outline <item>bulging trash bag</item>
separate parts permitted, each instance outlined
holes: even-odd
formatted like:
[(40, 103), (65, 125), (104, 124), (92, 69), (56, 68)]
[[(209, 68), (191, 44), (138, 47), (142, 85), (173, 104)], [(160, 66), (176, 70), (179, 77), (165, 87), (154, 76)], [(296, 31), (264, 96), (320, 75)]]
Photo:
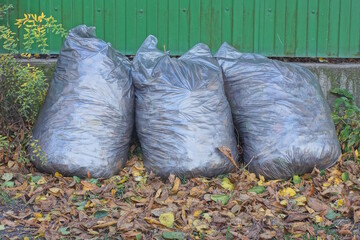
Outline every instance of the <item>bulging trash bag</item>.
[(234, 168), (233, 164), (217, 148), (224, 146), (231, 150), (233, 157), (237, 161), (238, 157), (235, 134), (232, 120), (230, 107), (224, 92), (222, 74), (221, 70), (215, 58), (213, 58), (208, 47), (203, 44), (198, 44), (178, 59), (170, 58), (168, 54), (156, 49), (157, 39), (153, 36), (149, 36), (144, 42), (138, 51), (133, 61), (132, 72), (135, 89), (136, 129), (143, 152), (143, 160), (146, 168), (163, 177), (167, 177), (170, 173), (180, 176), (192, 177), (199, 176), (209, 177), (229, 172)]
[(41, 110), (33, 131), (33, 137), (47, 159), (45, 165), (41, 164), (39, 154), (33, 153), (33, 147), (29, 153), (33, 155), (35, 167), (47, 172), (59, 172), (65, 175), (74, 175), (85, 178), (89, 173), (92, 177), (108, 177), (117, 173), (127, 160), (128, 150), (134, 122), (134, 92), (130, 75), (130, 63), (128, 59), (115, 50), (107, 43), (95, 37), (95, 28), (82, 25), (71, 30), (63, 45), (44, 105)]
[(239, 52), (228, 44), (224, 43), (215, 56), (223, 70), (224, 77), (225, 91), (231, 106), (235, 126), (239, 133), (243, 149), (243, 158), (251, 171), (264, 176), (269, 179), (287, 179), (293, 176), (311, 172), (315, 166), (321, 170), (331, 166), (341, 157), (341, 152), (330, 110), (317, 80), (311, 72), (303, 67), (293, 64), (272, 60), (260, 55)]

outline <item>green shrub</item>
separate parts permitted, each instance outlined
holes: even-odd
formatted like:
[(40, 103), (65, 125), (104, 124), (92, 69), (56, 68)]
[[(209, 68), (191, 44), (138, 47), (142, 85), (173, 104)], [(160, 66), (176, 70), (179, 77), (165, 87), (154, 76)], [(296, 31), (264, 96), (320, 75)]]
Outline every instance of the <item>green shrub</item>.
[(360, 144), (360, 108), (356, 104), (354, 100), (354, 96), (346, 90), (337, 88), (330, 91), (338, 96), (334, 103), (334, 109), (332, 115), (334, 121), (343, 153), (349, 158), (356, 161), (360, 161), (358, 151)]
[(25, 149), (30, 144), (31, 138), (31, 128), (34, 123), (40, 108), (45, 98), (48, 87), (48, 84), (42, 71), (29, 65), (25, 66), (17, 62), (13, 56), (5, 54), (0, 56), (0, 157), (11, 156), (11, 158), (23, 162), (28, 162)]

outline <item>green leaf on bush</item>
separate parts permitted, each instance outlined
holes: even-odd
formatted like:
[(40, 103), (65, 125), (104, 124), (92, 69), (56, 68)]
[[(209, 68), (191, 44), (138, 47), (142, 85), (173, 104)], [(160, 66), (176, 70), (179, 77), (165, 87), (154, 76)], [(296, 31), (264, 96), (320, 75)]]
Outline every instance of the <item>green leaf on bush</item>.
[(349, 180), (349, 176), (348, 172), (343, 172), (345, 173), (342, 173), (341, 177), (344, 182), (348, 181)]
[(302, 180), (301, 179), (298, 175), (294, 175), (293, 178), (293, 183), (296, 184), (300, 184)]
[(338, 213), (337, 213), (331, 209), (329, 210), (328, 211), (325, 216), (327, 219), (332, 220), (337, 219), (335, 218), (342, 216)]
[(94, 214), (94, 218), (97, 219), (103, 218), (107, 216), (108, 214), (108, 212), (104, 210), (99, 210), (101, 211), (96, 211)]
[(226, 205), (230, 198), (230, 196), (229, 195), (215, 194), (216, 195), (211, 195), (211, 200), (215, 201), (216, 202), (222, 202), (223, 205)]
[(248, 192), (253, 192), (257, 194), (261, 194), (261, 193), (265, 192), (266, 188), (263, 186), (254, 186), (254, 187), (248, 190)]
[(184, 233), (180, 232), (163, 232), (162, 235), (163, 238), (166, 239), (170, 239), (181, 240), (185, 239), (186, 235)]

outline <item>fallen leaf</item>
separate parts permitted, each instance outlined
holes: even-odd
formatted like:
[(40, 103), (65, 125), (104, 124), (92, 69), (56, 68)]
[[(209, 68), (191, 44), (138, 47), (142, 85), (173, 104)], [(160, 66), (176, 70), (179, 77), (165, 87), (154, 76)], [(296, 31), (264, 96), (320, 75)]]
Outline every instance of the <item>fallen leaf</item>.
[(176, 194), (178, 191), (178, 189), (181, 183), (181, 180), (177, 177), (176, 176), (174, 183), (172, 190), (171, 188), (170, 194)]
[(60, 190), (60, 188), (52, 187), (54, 188), (49, 188), (49, 191), (52, 193), (57, 194)]
[(57, 178), (60, 178), (64, 176), (58, 172), (55, 172), (54, 176)]
[(13, 178), (13, 174), (11, 173), (5, 173), (3, 174), (1, 179), (7, 181), (9, 181)]
[(163, 232), (162, 235), (163, 238), (166, 239), (172, 239), (181, 240), (185, 239), (186, 236), (187, 235), (181, 232)]
[(257, 194), (260, 194), (266, 191), (266, 190), (265, 186), (254, 186), (254, 187), (248, 190), (248, 192), (253, 192)]
[(319, 200), (315, 198), (310, 198), (312, 197), (308, 198), (307, 199), (307, 203), (309, 206), (311, 208), (317, 212), (322, 212), (328, 209), (328, 206)]
[(99, 210), (101, 211), (96, 211), (94, 214), (94, 218), (97, 219), (103, 218), (107, 216), (108, 214), (108, 212), (104, 210)]
[(224, 177), (222, 180), (221, 186), (225, 189), (232, 191), (234, 190), (234, 186), (227, 177)]
[(224, 146), (221, 146), (217, 148), (220, 150), (221, 154), (222, 153), (228, 158), (237, 169), (240, 169), (234, 159), (232, 155), (232, 153), (230, 149), (228, 147)]
[(292, 188), (288, 187), (286, 188), (285, 188), (279, 192), (279, 195), (283, 197), (287, 197), (288, 196), (292, 197), (296, 195), (295, 189), (294, 191)]
[(298, 175), (294, 175), (293, 178), (293, 182), (296, 186), (296, 184), (300, 184), (302, 180), (301, 179)]
[(321, 216), (317, 215), (315, 217), (315, 221), (316, 223), (320, 223), (324, 220), (323, 219)]
[(230, 196), (228, 195), (214, 194), (216, 195), (211, 195), (211, 200), (215, 201), (216, 202), (222, 202), (223, 205), (226, 205), (230, 198)]
[(174, 223), (174, 214), (171, 212), (166, 212), (168, 213), (164, 213), (159, 216), (159, 220), (161, 224), (169, 228), (172, 228)]
[(307, 200), (305, 196), (300, 196), (296, 198), (295, 199), (297, 207), (298, 206), (304, 206)]
[(329, 209), (325, 215), (326, 218), (332, 221), (333, 220), (337, 219), (335, 218), (342, 216), (338, 213), (337, 213), (331, 209)]

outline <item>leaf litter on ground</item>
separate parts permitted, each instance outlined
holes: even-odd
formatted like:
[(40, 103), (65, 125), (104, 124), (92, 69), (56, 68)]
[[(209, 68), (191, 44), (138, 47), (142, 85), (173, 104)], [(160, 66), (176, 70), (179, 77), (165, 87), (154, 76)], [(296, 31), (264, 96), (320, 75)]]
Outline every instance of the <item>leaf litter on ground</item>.
[[(258, 177), (242, 168), (233, 173), (209, 179), (205, 178), (184, 179), (171, 175), (165, 182), (155, 175), (146, 172), (141, 160), (141, 155), (131, 154), (125, 168), (116, 176), (106, 179), (81, 179), (77, 177), (65, 177), (58, 173), (52, 175), (39, 173), (30, 165), (24, 166), (10, 160), (6, 163), (0, 164), (0, 239), (20, 239), (35, 237), (49, 239), (73, 238), (84, 239), (114, 238), (119, 236), (123, 239), (282, 239), (286, 236), (293, 239), (332, 239), (328, 236), (343, 239), (352, 239), (356, 234), (360, 234), (360, 169), (357, 163), (350, 161), (342, 161), (326, 171), (315, 170), (311, 173), (300, 176), (295, 176), (287, 181), (277, 180), (268, 181), (261, 176)], [(138, 148), (131, 146), (132, 151)]]

